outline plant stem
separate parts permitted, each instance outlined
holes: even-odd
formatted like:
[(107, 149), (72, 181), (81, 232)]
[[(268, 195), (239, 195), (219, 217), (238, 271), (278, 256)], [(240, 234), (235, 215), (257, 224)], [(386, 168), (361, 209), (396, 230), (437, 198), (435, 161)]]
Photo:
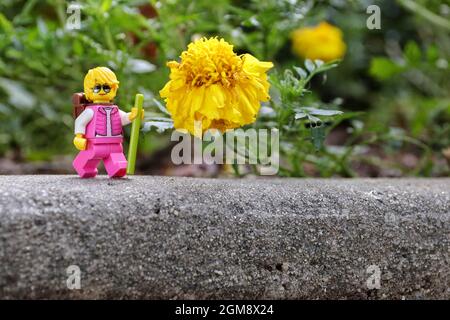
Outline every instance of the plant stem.
[(136, 94), (135, 101), (135, 106), (137, 109), (137, 115), (132, 124), (130, 140), (128, 156), (127, 174), (133, 175), (135, 171), (136, 155), (139, 137), (139, 133), (141, 124), (141, 112), (142, 114), (144, 96), (141, 94)]
[(110, 51), (116, 52), (116, 46), (110, 29), (108, 25), (105, 22), (104, 29), (103, 27), (106, 42), (107, 46)]
[(436, 14), (414, 1), (408, 0), (398, 0), (399, 3), (405, 8), (419, 15), (431, 23), (444, 28), (448, 30), (450, 30), (450, 22), (446, 19), (437, 14)]
[[(64, 28), (66, 21), (66, 15), (64, 5), (65, 7), (65, 2), (60, 0), (56, 2), (56, 11), (57, 17), (61, 27)], [(35, 1), (31, 1), (32, 3), (37, 2)]]
[(241, 175), (239, 169), (239, 165), (237, 163), (234, 163), (233, 162), (232, 167), (234, 171), (235, 176), (240, 177), (241, 177)]

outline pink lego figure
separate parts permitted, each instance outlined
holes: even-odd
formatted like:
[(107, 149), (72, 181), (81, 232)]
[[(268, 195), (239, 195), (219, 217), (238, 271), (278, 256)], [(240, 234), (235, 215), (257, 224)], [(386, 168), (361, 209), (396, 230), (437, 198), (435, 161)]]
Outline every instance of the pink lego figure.
[[(131, 112), (127, 113), (121, 110), (117, 106), (112, 103), (117, 91), (119, 83), (114, 73), (109, 69), (105, 67), (99, 67), (89, 70), (84, 80), (84, 92), (87, 103), (83, 104), (83, 111), (79, 114), (80, 109), (75, 109), (76, 120), (75, 121), (75, 137), (73, 142), (76, 148), (80, 150), (73, 162), (73, 166), (78, 174), (82, 178), (88, 178), (95, 177), (98, 172), (97, 167), (102, 159), (109, 178), (121, 177), (125, 176), (127, 167), (127, 160), (124, 155), (122, 146), (123, 136), (122, 127), (132, 122), (137, 116), (137, 109), (133, 107)], [(141, 115), (143, 118), (143, 111)]]

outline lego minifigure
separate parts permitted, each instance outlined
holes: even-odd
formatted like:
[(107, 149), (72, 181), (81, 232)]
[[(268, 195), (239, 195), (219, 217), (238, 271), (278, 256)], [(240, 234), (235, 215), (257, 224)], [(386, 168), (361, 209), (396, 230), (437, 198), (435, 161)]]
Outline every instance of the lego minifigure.
[[(123, 132), (122, 127), (129, 124), (137, 117), (138, 109), (133, 107), (131, 112), (127, 113), (119, 109), (117, 105), (112, 103), (120, 84), (115, 75), (108, 67), (97, 67), (89, 70), (84, 79), (84, 96), (81, 94), (74, 94), (74, 102), (78, 100), (74, 113), (76, 117), (75, 124), (75, 137), (73, 141), (76, 148), (80, 151), (73, 162), (73, 166), (78, 174), (82, 178), (89, 178), (94, 177), (98, 174), (97, 166), (102, 159), (106, 170), (110, 178), (122, 177), (126, 174), (127, 166), (127, 160), (123, 152), (122, 142), (123, 140)], [(84, 102), (80, 104), (80, 99)], [(143, 118), (143, 110), (141, 116)]]

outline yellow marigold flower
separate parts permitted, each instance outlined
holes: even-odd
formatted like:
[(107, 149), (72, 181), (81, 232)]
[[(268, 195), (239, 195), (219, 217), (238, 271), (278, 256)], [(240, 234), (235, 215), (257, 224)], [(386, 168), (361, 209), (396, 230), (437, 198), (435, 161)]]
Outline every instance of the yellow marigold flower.
[(302, 58), (314, 60), (319, 59), (326, 62), (329, 61), (342, 58), (346, 51), (346, 45), (343, 40), (343, 35), (340, 29), (325, 22), (321, 22), (318, 26), (312, 27), (299, 28), (292, 33), (292, 43), (293, 51)]
[[(171, 61), (167, 63), (170, 70), (170, 80), (160, 92), (160, 96), (165, 99), (176, 129), (185, 129), (193, 134), (198, 135), (209, 129), (218, 129), (222, 132), (254, 122), (262, 101), (269, 101), (269, 83), (265, 72), (274, 66), (271, 62), (263, 62), (248, 54), (238, 56), (233, 51), (233, 46), (222, 39), (212, 38), (202, 38), (188, 45), (188, 49), (181, 54), (181, 62)], [(202, 121), (201, 133), (194, 131), (194, 121)]]

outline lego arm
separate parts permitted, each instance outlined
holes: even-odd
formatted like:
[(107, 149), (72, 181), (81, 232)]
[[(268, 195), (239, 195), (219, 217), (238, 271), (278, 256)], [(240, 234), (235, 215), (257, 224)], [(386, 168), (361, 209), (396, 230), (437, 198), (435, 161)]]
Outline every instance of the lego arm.
[[(130, 124), (137, 116), (137, 112), (138, 112), (137, 108), (133, 107), (131, 110), (131, 112), (127, 113), (121, 110), (119, 110), (121, 121), (122, 126), (124, 126)], [(144, 117), (144, 110), (142, 110), (141, 117), (142, 120)]]
[(127, 125), (131, 123), (131, 121), (129, 117), (130, 113), (125, 112), (121, 110), (119, 110), (120, 118), (121, 118), (121, 122), (122, 126), (123, 126)]
[(94, 115), (94, 111), (91, 109), (86, 109), (76, 118), (75, 123), (75, 128), (74, 133), (76, 134), (80, 134), (84, 135), (85, 133), (86, 128), (87, 124), (91, 121)]
[(94, 115), (94, 111), (90, 109), (86, 109), (76, 118), (75, 123), (75, 127), (74, 131), (75, 135), (73, 142), (75, 146), (78, 150), (85, 150), (86, 148), (86, 140), (84, 136), (86, 129), (87, 124), (91, 121)]

